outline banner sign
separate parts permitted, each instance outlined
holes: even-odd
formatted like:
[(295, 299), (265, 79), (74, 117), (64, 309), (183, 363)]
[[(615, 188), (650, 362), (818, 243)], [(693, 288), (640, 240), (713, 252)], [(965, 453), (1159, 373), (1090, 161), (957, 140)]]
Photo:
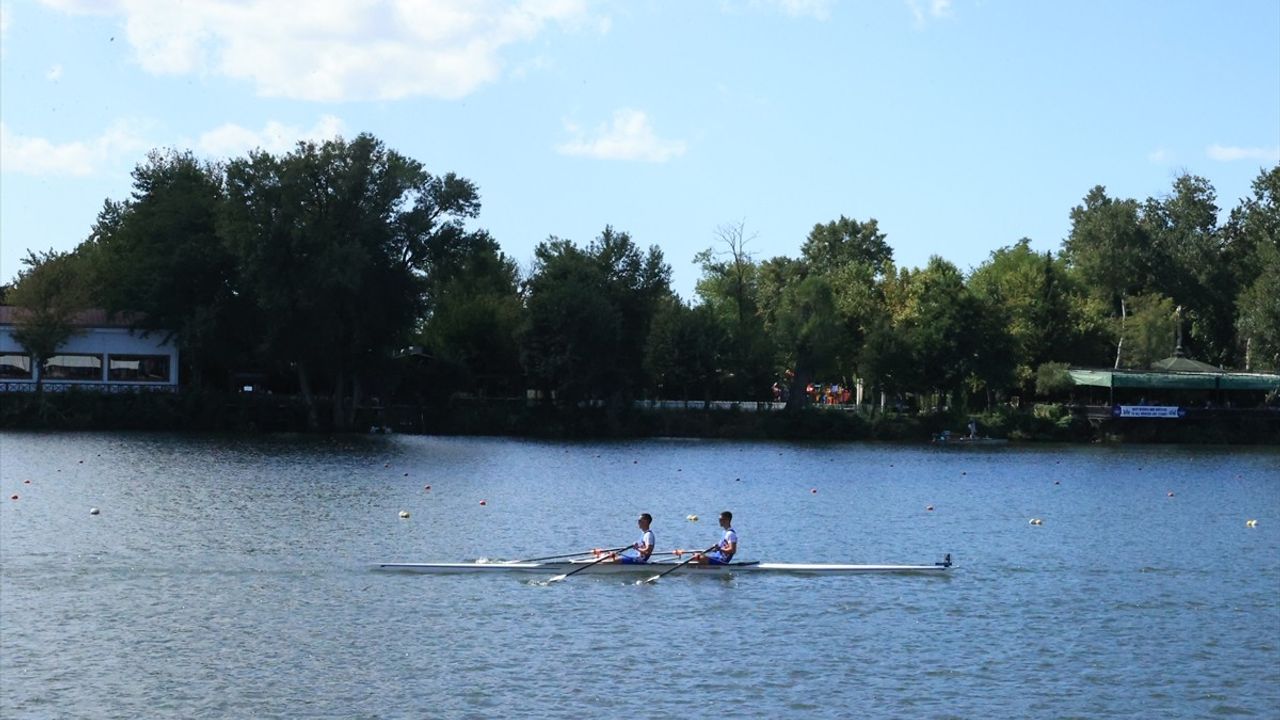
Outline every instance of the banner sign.
[(1180, 418), (1185, 416), (1186, 410), (1178, 406), (1130, 406), (1118, 405), (1113, 407), (1113, 415), (1120, 417), (1145, 418)]

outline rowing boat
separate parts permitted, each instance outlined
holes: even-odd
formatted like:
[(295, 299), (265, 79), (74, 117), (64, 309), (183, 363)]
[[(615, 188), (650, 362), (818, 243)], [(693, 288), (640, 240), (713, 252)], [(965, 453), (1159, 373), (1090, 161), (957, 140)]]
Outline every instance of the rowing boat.
[[(671, 570), (681, 563), (666, 561), (638, 564), (602, 562), (592, 565), (590, 560), (551, 562), (488, 562), (482, 561), (459, 563), (384, 563), (377, 565), (378, 570), (435, 574), (512, 572), (517, 573), (562, 574), (577, 570), (582, 575), (590, 574), (653, 573)], [(852, 564), (820, 564), (774, 563), (754, 561), (733, 562), (726, 565), (685, 564), (678, 572), (693, 575), (712, 575), (770, 573), (810, 575), (834, 575), (875, 573), (938, 574), (945, 573), (952, 565), (949, 554), (945, 560), (932, 565)]]

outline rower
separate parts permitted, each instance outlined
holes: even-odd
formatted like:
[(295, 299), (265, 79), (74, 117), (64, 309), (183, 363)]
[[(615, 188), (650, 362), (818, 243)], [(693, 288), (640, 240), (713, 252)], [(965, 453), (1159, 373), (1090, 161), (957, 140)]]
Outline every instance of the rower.
[(650, 527), (653, 517), (648, 513), (642, 513), (637, 520), (638, 527), (642, 530), (641, 539), (630, 548), (637, 552), (636, 556), (616, 554), (608, 561), (631, 564), (640, 564), (647, 563), (654, 549), (656, 543), (655, 536)]
[(716, 549), (706, 554), (697, 553), (692, 561), (696, 564), (721, 565), (730, 564), (738, 546), (738, 537), (732, 526), (732, 512), (725, 511), (720, 514), (719, 523), (724, 530), (724, 534)]

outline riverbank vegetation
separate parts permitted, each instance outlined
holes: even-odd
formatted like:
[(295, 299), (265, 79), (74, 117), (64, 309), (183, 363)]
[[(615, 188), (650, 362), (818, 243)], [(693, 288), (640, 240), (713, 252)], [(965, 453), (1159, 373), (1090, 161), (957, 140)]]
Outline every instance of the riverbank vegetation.
[[(132, 196), (107, 200), (83, 243), (71, 253), (33, 253), (3, 301), (29, 310), (22, 332), (40, 340), (39, 352), (69, 332), (68, 315), (81, 306), (135, 314), (140, 331), (171, 333), (181, 352), (183, 391), (178, 398), (60, 400), (57, 405), (99, 407), (136, 401), (174, 426), (231, 427), (247, 403), (277, 403), (292, 428), (368, 428), (370, 408), (417, 407), (430, 431), (524, 432), (528, 426), (557, 427), (570, 436), (578, 425), (638, 434), (927, 436), (933, 417), (1017, 417), (1009, 433), (1064, 438), (1080, 435), (1079, 427), (1042, 432), (1031, 406), (1038, 394), (1052, 394), (1054, 367), (1143, 367), (1171, 353), (1179, 330), (1188, 355), (1222, 367), (1273, 371), (1280, 362), (1280, 168), (1261, 169), (1252, 190), (1221, 222), (1216, 192), (1203, 177), (1180, 175), (1165, 196), (1137, 200), (1110, 196), (1104, 187), (1086, 188), (1058, 252), (1036, 253), (1025, 238), (994, 250), (983, 264), (966, 272), (937, 254), (922, 269), (896, 266), (886, 230), (873, 219), (819, 218), (793, 257), (756, 258), (745, 223), (727, 223), (707, 239), (694, 299), (682, 299), (670, 288), (671, 270), (656, 237), (644, 248), (623, 229), (607, 226), (586, 242), (551, 236), (537, 247), (532, 265), (522, 269), (483, 228), (478, 184), (453, 173), (437, 175), (368, 135), (301, 145), (282, 156), (261, 152), (213, 163), (186, 152), (154, 152), (135, 169)], [(864, 388), (863, 410), (837, 415), (769, 414), (743, 419), (635, 411), (636, 399), (770, 401), (785, 394), (790, 411), (802, 410), (814, 384)], [(5, 426), (34, 422), (37, 404), (7, 403)], [(248, 399), (237, 392), (246, 377), (264, 378), (272, 394)], [(116, 410), (80, 409), (90, 417), (119, 416)]]

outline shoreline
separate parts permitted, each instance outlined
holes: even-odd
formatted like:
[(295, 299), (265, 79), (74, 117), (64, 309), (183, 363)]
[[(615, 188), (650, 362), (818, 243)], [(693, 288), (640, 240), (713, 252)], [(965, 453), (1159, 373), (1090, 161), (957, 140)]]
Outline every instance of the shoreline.
[[(1183, 418), (1101, 418), (1071, 406), (1044, 404), (1022, 409), (1000, 408), (991, 411), (915, 413), (875, 412), (868, 415), (854, 409), (813, 407), (797, 411), (775, 410), (576, 407), (571, 408), (513, 400), (487, 400), (467, 398), (437, 403), (359, 408), (353, 435), (371, 432), (452, 436), (486, 436), (555, 439), (614, 439), (670, 437), (748, 440), (878, 441), (928, 443), (941, 432), (950, 431), (954, 439), (963, 438), (970, 417), (976, 420), (980, 437), (1018, 443), (1280, 445), (1280, 410), (1223, 412)], [(285, 396), (250, 396), (219, 393), (123, 394), (61, 393), (0, 395), (0, 430), (124, 430), (267, 433), (279, 432), (332, 433), (332, 428), (307, 429), (306, 410), (299, 400)], [(953, 441), (938, 447), (966, 447), (966, 443)]]

